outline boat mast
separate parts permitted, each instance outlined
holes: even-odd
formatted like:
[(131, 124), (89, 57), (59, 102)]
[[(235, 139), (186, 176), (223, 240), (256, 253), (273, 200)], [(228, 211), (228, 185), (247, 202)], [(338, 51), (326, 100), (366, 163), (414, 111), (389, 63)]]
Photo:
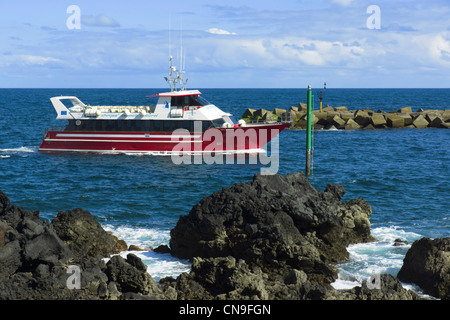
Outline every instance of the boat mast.
[[(185, 90), (188, 79), (184, 79), (183, 76), (185, 72), (184, 69), (183, 57), (182, 36), (182, 32), (180, 38), (180, 70), (177, 70), (175, 66), (172, 65), (173, 58), (171, 54), (171, 29), (169, 25), (169, 77), (164, 77), (164, 78), (171, 88), (171, 92), (177, 91), (177, 83), (180, 87), (180, 91)], [(184, 58), (185, 60), (185, 55)]]
[(181, 86), (180, 87), (180, 91), (181, 91), (185, 90), (188, 79), (184, 79), (183, 77), (184, 71), (182, 70), (177, 70), (175, 66), (172, 65), (172, 62), (173, 58), (171, 55), (169, 58), (169, 77), (164, 77), (164, 78), (169, 85), (171, 89), (171, 92), (176, 91), (177, 91), (177, 85)]

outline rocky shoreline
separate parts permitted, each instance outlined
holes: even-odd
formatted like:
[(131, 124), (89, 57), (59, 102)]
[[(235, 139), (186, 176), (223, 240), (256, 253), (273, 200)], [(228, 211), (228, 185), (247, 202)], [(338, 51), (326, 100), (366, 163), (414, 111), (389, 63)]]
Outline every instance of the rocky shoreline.
[(135, 255), (130, 252), (125, 259), (116, 254), (129, 249), (124, 241), (105, 231), (90, 212), (80, 209), (59, 212), (52, 222), (41, 221), (38, 213), (11, 204), (7, 196), (0, 190), (0, 300), (53, 300), (57, 299), (76, 300), (121, 300), (144, 299), (171, 300), (401, 300), (419, 300), (418, 294), (404, 288), (400, 281), (416, 283), (428, 294), (441, 299), (450, 299), (450, 260), (450, 238), (418, 240), (412, 244), (397, 278), (387, 274), (379, 275), (375, 284), (369, 281), (349, 290), (335, 290), (330, 284), (338, 278), (335, 264), (348, 258), (347, 245), (355, 243), (376, 241), (370, 234), (371, 206), (362, 198), (341, 202), (345, 191), (342, 186), (329, 184), (323, 192), (316, 190), (301, 172), (285, 175), (255, 176), (251, 182), (235, 184), (204, 198), (186, 215), (181, 217), (171, 232), (170, 247), (162, 245), (154, 252), (170, 252), (173, 256), (192, 259), (191, 271), (175, 277), (162, 278), (158, 284), (147, 271), (146, 265)]
[[(327, 105), (321, 110), (313, 110), (313, 122), (314, 130), (353, 130), (360, 129), (365, 130), (395, 128), (450, 128), (450, 110), (424, 110), (421, 108), (414, 112), (411, 107), (402, 108), (396, 111), (391, 111), (385, 112), (381, 110), (374, 111), (367, 108), (363, 110), (348, 110), (346, 106), (332, 107)], [(292, 121), (290, 129), (306, 129), (306, 113), (307, 105), (300, 102), (298, 107), (291, 106), (288, 110), (276, 108), (272, 111), (261, 109), (257, 110), (253, 109), (248, 109), (243, 113), (242, 117), (246, 122), (259, 121), (269, 122), (284, 121)]]

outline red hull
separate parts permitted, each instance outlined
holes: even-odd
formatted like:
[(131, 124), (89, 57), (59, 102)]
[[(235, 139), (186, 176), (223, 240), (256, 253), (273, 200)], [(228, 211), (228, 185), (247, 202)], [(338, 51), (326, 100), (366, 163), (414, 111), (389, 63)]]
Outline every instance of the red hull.
[(132, 152), (139, 153), (170, 154), (174, 153), (221, 152), (225, 153), (232, 152), (251, 152), (259, 150), (290, 124), (265, 124), (231, 128), (221, 128), (209, 129), (202, 133), (176, 132), (108, 132), (92, 131), (88, 132), (76, 131), (48, 131), (40, 147), (38, 152), (91, 152), (124, 153)]

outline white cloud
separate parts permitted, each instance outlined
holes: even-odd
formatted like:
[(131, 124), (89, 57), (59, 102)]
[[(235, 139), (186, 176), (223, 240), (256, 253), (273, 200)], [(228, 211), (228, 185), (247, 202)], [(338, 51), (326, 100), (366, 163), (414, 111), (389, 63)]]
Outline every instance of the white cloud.
[(415, 58), (425, 64), (435, 64), (439, 65), (443, 67), (450, 67), (450, 32), (443, 32), (443, 33), (432, 35), (428, 34), (419, 36), (413, 38), (412, 43), (418, 48), (415, 50), (416, 56)]
[(353, 2), (355, 1), (353, 0), (332, 0), (332, 2), (336, 3), (343, 6), (348, 6)]
[(89, 15), (82, 15), (81, 17), (81, 21), (82, 25), (94, 26), (109, 27), (119, 27), (120, 25), (117, 21), (111, 18), (104, 15), (99, 15), (95, 16)]
[(44, 65), (50, 62), (58, 62), (61, 60), (50, 57), (37, 56), (29, 55), (20, 55), (19, 57), (24, 63), (32, 65)]
[[(199, 61), (199, 64), (192, 67), (200, 68), (231, 69), (236, 68), (271, 69), (275, 68), (290, 71), (307, 66), (331, 67), (336, 66), (351, 66), (361, 63), (367, 53), (365, 48), (360, 45), (358, 41), (351, 41), (351, 44), (344, 43), (337, 41), (329, 41), (317, 40), (299, 37), (289, 37), (277, 38), (273, 37), (271, 38), (222, 38), (215, 40), (208, 41), (208, 46), (201, 50), (196, 50), (192, 65)], [(203, 45), (192, 39), (191, 40), (193, 46), (197, 47)], [(368, 46), (364, 42), (363, 46)], [(376, 50), (376, 54), (381, 53)]]
[(14, 65), (25, 66), (42, 66), (46, 65), (50, 63), (59, 63), (62, 61), (56, 58), (43, 56), (31, 55), (22, 54), (20, 55), (3, 55), (0, 64), (2, 66), (10, 66)]
[(217, 28), (211, 28), (205, 31), (212, 34), (227, 35), (236, 35), (236, 33), (227, 31), (228, 30), (225, 30)]

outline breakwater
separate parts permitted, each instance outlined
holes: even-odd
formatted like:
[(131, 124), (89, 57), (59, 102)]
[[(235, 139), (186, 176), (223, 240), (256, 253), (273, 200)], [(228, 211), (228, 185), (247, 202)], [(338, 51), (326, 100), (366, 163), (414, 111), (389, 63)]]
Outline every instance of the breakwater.
[[(350, 130), (362, 129), (367, 130), (374, 129), (397, 128), (450, 128), (450, 109), (444, 110), (424, 110), (421, 108), (414, 112), (411, 107), (402, 108), (395, 111), (389, 111), (385, 112), (381, 110), (374, 111), (368, 108), (361, 110), (349, 110), (344, 106), (332, 107), (327, 105), (321, 110), (313, 110), (313, 118), (314, 130), (320, 130), (324, 129), (329, 130), (337, 129)], [(307, 118), (306, 117), (306, 111), (307, 105), (304, 103), (299, 103), (298, 107), (291, 106), (288, 110), (284, 109), (276, 108), (271, 111), (263, 109), (248, 109), (243, 113), (242, 118), (247, 122), (274, 122), (278, 121), (291, 122), (290, 129), (306, 129)]]

